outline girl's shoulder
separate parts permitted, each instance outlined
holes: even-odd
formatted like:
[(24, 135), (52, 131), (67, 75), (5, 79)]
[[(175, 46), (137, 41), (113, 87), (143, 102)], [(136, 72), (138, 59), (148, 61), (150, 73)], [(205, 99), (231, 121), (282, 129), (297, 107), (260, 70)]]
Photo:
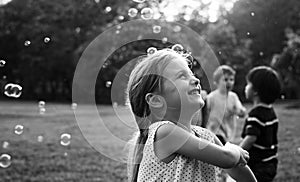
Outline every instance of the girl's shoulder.
[(214, 141), (215, 135), (214, 133), (207, 129), (199, 126), (193, 125), (192, 124), (192, 128), (196, 135), (200, 138), (202, 138), (212, 142)]

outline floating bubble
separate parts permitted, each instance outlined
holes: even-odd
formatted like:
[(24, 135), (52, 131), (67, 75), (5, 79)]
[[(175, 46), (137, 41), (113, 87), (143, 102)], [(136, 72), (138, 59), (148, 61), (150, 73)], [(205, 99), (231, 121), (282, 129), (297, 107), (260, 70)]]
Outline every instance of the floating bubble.
[(8, 168), (11, 164), (11, 156), (8, 154), (2, 154), (0, 157), (0, 167), (4, 168)]
[(101, 1), (99, 0), (95, 0), (96, 3), (99, 3)]
[(49, 43), (51, 39), (49, 37), (45, 37), (44, 39), (44, 43)]
[(105, 9), (105, 13), (108, 13), (112, 11), (112, 8), (109, 6), (108, 5)]
[(113, 107), (116, 108), (118, 107), (118, 103), (117, 102), (113, 102)]
[(38, 143), (39, 142), (43, 142), (44, 138), (42, 135), (39, 135), (37, 138)]
[(4, 60), (0, 60), (0, 67), (4, 67), (6, 63), (6, 61)]
[(141, 11), (141, 15), (142, 19), (147, 20), (151, 19), (152, 18), (154, 13), (152, 9), (150, 8), (143, 8)]
[(178, 53), (182, 53), (184, 49), (182, 45), (180, 44), (176, 44), (174, 45), (173, 45), (171, 49), (177, 52)]
[(6, 75), (5, 75), (1, 78), (5, 80), (7, 77)]
[(64, 156), (67, 157), (68, 155), (68, 153), (66, 152), (64, 152)]
[(116, 28), (118, 30), (119, 30), (123, 27), (121, 25), (117, 25)]
[(61, 135), (60, 140), (61, 138), (60, 143), (61, 145), (66, 146), (70, 145), (71, 141), (71, 135), (67, 133), (65, 133)]
[(5, 141), (4, 141), (2, 145), (3, 148), (6, 149), (9, 147), (9, 142)]
[(116, 32), (114, 33), (119, 34), (120, 32), (120, 30), (116, 30)]
[(128, 16), (134, 18), (132, 17), (136, 17), (138, 13), (138, 10), (135, 8), (130, 8), (128, 11)]
[(168, 38), (167, 37), (163, 37), (165, 38), (162, 38), (162, 43), (164, 44), (168, 42)]
[(31, 43), (32, 42), (28, 40), (27, 39), (24, 43), (25, 46), (29, 46)]
[(106, 81), (106, 87), (109, 88), (111, 87), (112, 83), (111, 81)]
[(247, 32), (247, 36), (251, 35), (250, 34), (250, 32)]
[(144, 0), (133, 0), (134, 2), (139, 3), (144, 3), (146, 1)]
[(161, 32), (161, 26), (156, 25), (154, 26), (153, 27), (153, 33), (156, 33), (157, 34)]
[(122, 21), (126, 18), (124, 16), (120, 15), (119, 17), (118, 15), (118, 20), (121, 21)]
[(39, 107), (39, 112), (41, 115), (45, 114), (46, 110), (46, 108), (42, 107), (40, 109)]
[(24, 126), (22, 125), (16, 125), (14, 129), (14, 133), (18, 135), (21, 135), (23, 132)]
[(250, 13), (251, 16), (255, 16), (255, 13), (253, 12)]
[(298, 153), (300, 153), (300, 147), (297, 148)]
[(80, 33), (81, 29), (80, 27), (76, 27), (75, 31), (78, 35)]
[(40, 108), (44, 108), (46, 103), (43, 101), (39, 101), (38, 104), (39, 109)]
[(261, 50), (259, 53), (260, 56), (263, 56), (264, 54)]
[(174, 30), (173, 28), (174, 32), (176, 32), (177, 33), (181, 31), (181, 27), (178, 25), (174, 26)]
[(284, 100), (285, 99), (285, 95), (281, 95), (281, 99)]
[(22, 88), (21, 86), (17, 84), (9, 83), (10, 84), (6, 84), (4, 88), (4, 94), (9, 97), (18, 98), (21, 96), (22, 92)]
[(147, 55), (149, 55), (153, 54), (158, 50), (154, 47), (151, 47), (147, 49)]
[(194, 59), (191, 53), (190, 52), (188, 53), (182, 54), (183, 58), (184, 57), (192, 64)]
[(73, 103), (72, 102), (71, 107), (73, 110), (77, 109), (77, 103)]

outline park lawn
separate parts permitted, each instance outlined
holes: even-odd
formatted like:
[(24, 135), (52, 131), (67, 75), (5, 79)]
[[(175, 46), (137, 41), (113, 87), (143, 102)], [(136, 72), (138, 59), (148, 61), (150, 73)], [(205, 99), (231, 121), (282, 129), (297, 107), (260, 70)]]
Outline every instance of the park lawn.
[[(133, 118), (127, 109), (119, 107), (116, 118), (114, 108), (107, 106), (98, 106), (99, 113), (105, 125), (96, 126), (98, 118), (94, 118), (91, 106), (85, 105), (79, 105), (76, 111), (76, 119), (70, 104), (62, 104), (46, 103), (46, 113), (43, 115), (39, 115), (37, 103), (29, 102), (1, 102), (0, 107), (0, 154), (9, 154), (12, 158), (12, 164), (7, 168), (0, 168), (0, 181), (62, 181), (126, 181), (126, 163), (120, 162), (122, 158), (120, 155), (125, 153), (122, 149), (122, 144), (130, 138), (130, 134), (133, 130)], [(300, 108), (290, 106), (297, 104), (296, 102), (288, 102), (274, 105), (280, 120), (279, 139), (279, 163), (278, 174), (275, 181), (300, 181), (300, 122), (298, 121), (300, 117)], [(70, 146), (64, 146), (60, 145), (60, 135), (63, 133), (68, 133), (72, 136)], [(14, 126), (18, 124), (24, 125), (24, 132), (20, 135), (14, 134)], [(120, 140), (119, 143), (115, 138), (107, 136), (106, 129)], [(4, 141), (9, 142), (8, 148), (3, 148), (2, 145)], [(240, 120), (238, 127), (239, 133), (244, 120)], [(43, 136), (43, 141), (38, 143), (37, 136)], [(80, 117), (79, 126), (76, 120)], [(83, 124), (82, 120), (87, 120)]]

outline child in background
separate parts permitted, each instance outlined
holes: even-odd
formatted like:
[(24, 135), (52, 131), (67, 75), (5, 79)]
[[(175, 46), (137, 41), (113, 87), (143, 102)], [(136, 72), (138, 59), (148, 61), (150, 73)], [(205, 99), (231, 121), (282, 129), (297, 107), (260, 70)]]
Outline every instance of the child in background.
[(129, 181), (210, 181), (216, 182), (218, 167), (227, 168), (229, 173), (237, 180), (246, 181), (256, 181), (253, 174), (246, 164), (247, 158), (247, 153), (239, 147), (229, 143), (224, 146), (213, 133), (203, 128), (191, 125), (192, 115), (202, 107), (204, 103), (200, 94), (201, 89), (199, 80), (195, 78), (192, 72), (188, 66), (188, 61), (180, 54), (170, 49), (163, 49), (149, 55), (136, 65), (129, 78), (128, 87), (129, 101), (139, 129), (135, 142), (134, 150), (130, 153), (129, 164)]
[(241, 103), (236, 93), (232, 92), (235, 80), (235, 71), (231, 67), (226, 65), (222, 65), (216, 69), (213, 75), (214, 82), (218, 88), (207, 95), (207, 110), (208, 114), (207, 128), (214, 133), (224, 145), (227, 141), (233, 142), (235, 135), (236, 122), (237, 116), (244, 117), (246, 113), (246, 110)]
[(276, 174), (278, 161), (277, 156), (278, 140), (277, 142), (278, 120), (272, 105), (279, 96), (280, 94), (280, 83), (278, 75), (272, 68), (264, 66), (261, 66), (251, 69), (247, 76), (247, 84), (245, 88), (245, 92), (246, 98), (250, 99), (253, 103), (253, 107), (250, 111), (245, 123), (242, 134), (243, 140), (240, 145), (244, 149), (249, 151), (250, 156), (249, 165), (259, 182), (268, 182), (273, 180)]

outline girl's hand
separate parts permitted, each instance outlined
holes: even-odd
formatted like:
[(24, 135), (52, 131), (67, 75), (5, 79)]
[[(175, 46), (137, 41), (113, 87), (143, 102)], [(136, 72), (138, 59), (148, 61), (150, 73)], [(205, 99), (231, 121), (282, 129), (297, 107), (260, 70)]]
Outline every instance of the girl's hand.
[(236, 165), (243, 166), (245, 166), (247, 163), (249, 159), (249, 153), (245, 150), (238, 146), (230, 143), (228, 141), (225, 145), (225, 147), (229, 149), (230, 150), (235, 150), (238, 155), (239, 155), (238, 157), (238, 161)]

